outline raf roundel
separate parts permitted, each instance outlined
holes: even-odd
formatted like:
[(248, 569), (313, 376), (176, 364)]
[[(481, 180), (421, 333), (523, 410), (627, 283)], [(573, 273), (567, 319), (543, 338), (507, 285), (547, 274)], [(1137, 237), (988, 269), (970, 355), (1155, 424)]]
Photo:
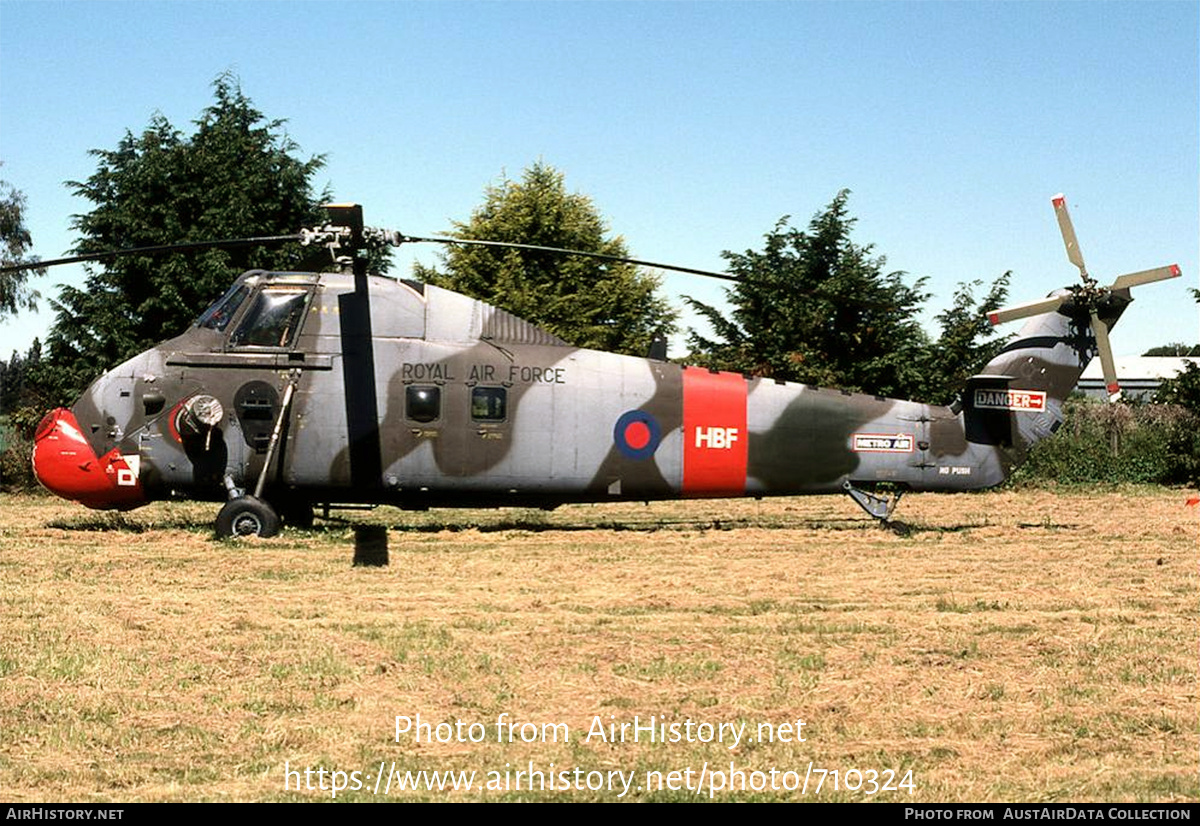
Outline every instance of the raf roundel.
[(613, 434), (614, 442), (620, 452), (629, 459), (642, 460), (652, 457), (661, 441), (662, 434), (660, 425), (652, 415), (640, 410), (631, 410), (621, 415), (615, 424)]

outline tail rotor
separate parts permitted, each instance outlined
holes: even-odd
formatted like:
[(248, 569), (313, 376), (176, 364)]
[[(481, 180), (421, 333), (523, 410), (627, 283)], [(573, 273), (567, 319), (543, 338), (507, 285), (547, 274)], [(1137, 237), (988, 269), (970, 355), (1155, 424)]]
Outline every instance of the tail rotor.
[(1087, 312), (1101, 362), (1105, 384), (1111, 402), (1120, 398), (1120, 389), (1110, 342), (1108, 324), (1100, 317), (1100, 310), (1114, 292), (1127, 290), (1133, 287), (1181, 276), (1181, 270), (1177, 264), (1122, 275), (1116, 278), (1110, 286), (1102, 286), (1088, 273), (1067, 207), (1065, 195), (1057, 194), (1052, 200), (1069, 261), (1079, 269), (1082, 283), (1059, 295), (995, 311), (988, 316), (993, 325), (1058, 311), (1069, 302), (1074, 308)]

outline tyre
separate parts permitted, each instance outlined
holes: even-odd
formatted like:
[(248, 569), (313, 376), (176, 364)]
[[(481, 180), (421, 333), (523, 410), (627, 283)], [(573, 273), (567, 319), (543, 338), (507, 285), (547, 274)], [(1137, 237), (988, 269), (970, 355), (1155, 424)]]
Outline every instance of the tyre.
[(215, 524), (217, 535), (222, 538), (255, 536), (262, 538), (272, 537), (278, 533), (280, 526), (279, 517), (269, 504), (252, 496), (242, 496), (227, 502), (218, 513)]

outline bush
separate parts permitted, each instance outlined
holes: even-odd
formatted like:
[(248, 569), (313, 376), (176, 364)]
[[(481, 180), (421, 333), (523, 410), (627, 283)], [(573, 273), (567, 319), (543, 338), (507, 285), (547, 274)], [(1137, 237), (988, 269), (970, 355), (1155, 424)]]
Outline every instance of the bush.
[(1088, 399), (1071, 399), (1066, 403), (1064, 424), (1054, 436), (1037, 444), (1025, 464), (1012, 475), (1015, 484), (1035, 484), (1053, 482), (1064, 484), (1126, 483), (1186, 484), (1200, 481), (1200, 415), (1181, 406), (1164, 404), (1108, 404)]
[(38, 489), (38, 484), (33, 474), (31, 462), (32, 441), (16, 431), (10, 430), (5, 433), (3, 448), (0, 452), (0, 491), (12, 493)]
[(39, 485), (33, 473), (31, 458), (35, 428), (42, 416), (35, 408), (21, 408), (0, 420), (0, 492), (17, 492), (37, 490)]
[(1190, 410), (1195, 413), (1200, 413), (1200, 365), (1194, 362), (1190, 362), (1185, 365), (1184, 370), (1172, 378), (1163, 381), (1153, 399), (1157, 403), (1181, 406)]

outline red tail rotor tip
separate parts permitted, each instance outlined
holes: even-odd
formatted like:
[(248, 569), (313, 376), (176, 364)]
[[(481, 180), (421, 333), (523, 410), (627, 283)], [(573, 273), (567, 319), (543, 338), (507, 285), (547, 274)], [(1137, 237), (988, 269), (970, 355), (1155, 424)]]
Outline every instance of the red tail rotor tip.
[(1110, 395), (1120, 392), (1120, 386), (1118, 382), (1114, 382), (1107, 385), (1107, 389)]
[(1172, 264), (1171, 267), (1172, 277), (1177, 277), (1181, 275), (1181, 269), (1178, 264)]
[(1065, 194), (1059, 193), (1052, 198), (1052, 202), (1054, 207), (1058, 208), (1063, 206), (1065, 202)]
[(999, 319), (998, 314), (994, 313), (989, 313), (988, 316), (989, 322), (994, 326), (999, 324)]

